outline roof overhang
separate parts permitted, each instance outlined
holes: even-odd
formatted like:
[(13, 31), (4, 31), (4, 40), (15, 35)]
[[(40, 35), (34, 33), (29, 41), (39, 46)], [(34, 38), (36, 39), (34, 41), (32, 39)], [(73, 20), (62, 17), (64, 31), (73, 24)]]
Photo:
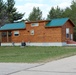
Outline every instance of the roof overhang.
[(6, 24), (0, 28), (0, 31), (13, 30), (25, 29), (26, 28), (26, 24), (24, 22), (20, 22), (18, 23), (14, 23)]
[(72, 23), (73, 27), (75, 27), (75, 25), (69, 18), (68, 20)]

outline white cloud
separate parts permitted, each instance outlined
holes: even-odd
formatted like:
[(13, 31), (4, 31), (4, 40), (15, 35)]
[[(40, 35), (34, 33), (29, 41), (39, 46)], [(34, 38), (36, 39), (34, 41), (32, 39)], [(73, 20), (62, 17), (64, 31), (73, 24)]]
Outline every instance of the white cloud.
[[(43, 17), (47, 18), (46, 17), (47, 15), (51, 8), (51, 7), (55, 7), (59, 6), (60, 8), (65, 9), (65, 8), (70, 6), (72, 1), (73, 0), (15, 0), (16, 4), (15, 2), (15, 7), (18, 9), (16, 10), (22, 13), (25, 13), (24, 19), (28, 18), (28, 16), (32, 10), (34, 6), (35, 7), (39, 7), (43, 14)], [(8, 0), (4, 0), (2, 1), (6, 1)]]
[(67, 3), (66, 2), (59, 4), (59, 8), (60, 7), (63, 9), (67, 8), (65, 7), (70, 7), (71, 3)]
[(63, 2), (70, 3), (72, 2), (72, 0), (53, 0), (55, 1), (51, 0), (49, 1), (52, 2), (56, 4), (65, 3)]
[(17, 6), (16, 5), (17, 11), (18, 11), (22, 13), (25, 13), (24, 19), (27, 18), (28, 18), (28, 16), (32, 10), (34, 6), (35, 7), (39, 7), (40, 9), (43, 13), (43, 17), (46, 16), (49, 8), (49, 5), (43, 4), (31, 3), (26, 3), (25, 5)]
[[(34, 6), (35, 7), (39, 7), (43, 14), (43, 17), (47, 18), (46, 17), (47, 15), (51, 8), (51, 7), (55, 7), (59, 6), (60, 8), (65, 9), (65, 8), (70, 6), (72, 1), (73, 0), (53, 0), (55, 1), (51, 0), (50, 1), (49, 5), (48, 3), (45, 4), (41, 2), (45, 1), (44, 0), (38, 0), (38, 2), (40, 1), (41, 3), (35, 3), (29, 1), (33, 1), (31, 0), (25, 0), (30, 2), (27, 3), (27, 2), (23, 5), (17, 5), (16, 7), (19, 12), (24, 13), (25, 13), (24, 19), (27, 18), (28, 18), (28, 16), (32, 10)], [(22, 1), (24, 0), (19, 0)]]

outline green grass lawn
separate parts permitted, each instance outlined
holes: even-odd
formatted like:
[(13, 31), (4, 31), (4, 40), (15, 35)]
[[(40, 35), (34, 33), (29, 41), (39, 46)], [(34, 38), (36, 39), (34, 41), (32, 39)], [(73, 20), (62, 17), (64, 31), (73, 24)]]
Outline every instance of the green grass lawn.
[(26, 62), (30, 63), (39, 62), (45, 62), (58, 59), (61, 58), (70, 56), (75, 55), (76, 55), (76, 47), (23, 47), (25, 48), (17, 47), (0, 47), (0, 62), (24, 62), (22, 63)]

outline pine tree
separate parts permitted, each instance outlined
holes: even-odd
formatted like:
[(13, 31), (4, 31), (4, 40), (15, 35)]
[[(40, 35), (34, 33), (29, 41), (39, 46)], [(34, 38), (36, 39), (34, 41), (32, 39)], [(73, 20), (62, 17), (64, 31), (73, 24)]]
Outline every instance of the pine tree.
[(4, 0), (0, 0), (0, 27), (5, 24), (7, 18), (5, 12), (6, 14), (6, 9), (5, 11), (6, 7), (3, 1)]
[(57, 5), (57, 8), (52, 7), (51, 10), (50, 9), (48, 16), (47, 14), (47, 19), (52, 19), (57, 18), (61, 18), (63, 13), (63, 9), (62, 11)]
[(28, 18), (28, 20), (33, 21), (37, 21), (42, 19), (42, 11), (38, 8), (40, 7), (35, 8), (37, 7), (34, 7)]
[(48, 16), (47, 14), (47, 19), (51, 19), (56, 18), (55, 14), (55, 10), (53, 6), (51, 9), (51, 11), (50, 9)]
[(15, 1), (13, 0), (7, 0), (6, 7), (7, 5), (7, 10), (6, 8), (7, 12), (8, 22), (12, 22), (11, 23), (22, 18), (24, 15), (25, 14), (19, 13), (15, 10), (18, 10), (13, 6), (15, 5)]
[(76, 25), (76, 16), (75, 18), (76, 14), (76, 0), (73, 0), (71, 6), (70, 5), (71, 13), (70, 11), (71, 15), (70, 14), (72, 20)]
[(21, 19), (23, 19), (21, 18), (25, 15), (16, 11), (18, 10), (14, 7), (15, 3), (14, 0), (7, 0), (7, 2), (3, 2), (3, 0), (0, 0), (0, 27), (6, 23), (13, 23), (13, 22), (18, 20)]

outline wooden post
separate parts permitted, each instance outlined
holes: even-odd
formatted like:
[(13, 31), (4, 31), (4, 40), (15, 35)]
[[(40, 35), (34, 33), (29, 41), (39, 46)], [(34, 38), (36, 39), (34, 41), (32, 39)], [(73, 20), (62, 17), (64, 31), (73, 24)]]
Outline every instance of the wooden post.
[(7, 42), (9, 42), (8, 35), (8, 30), (7, 33)]
[(2, 42), (2, 36), (0, 31), (0, 42)]

